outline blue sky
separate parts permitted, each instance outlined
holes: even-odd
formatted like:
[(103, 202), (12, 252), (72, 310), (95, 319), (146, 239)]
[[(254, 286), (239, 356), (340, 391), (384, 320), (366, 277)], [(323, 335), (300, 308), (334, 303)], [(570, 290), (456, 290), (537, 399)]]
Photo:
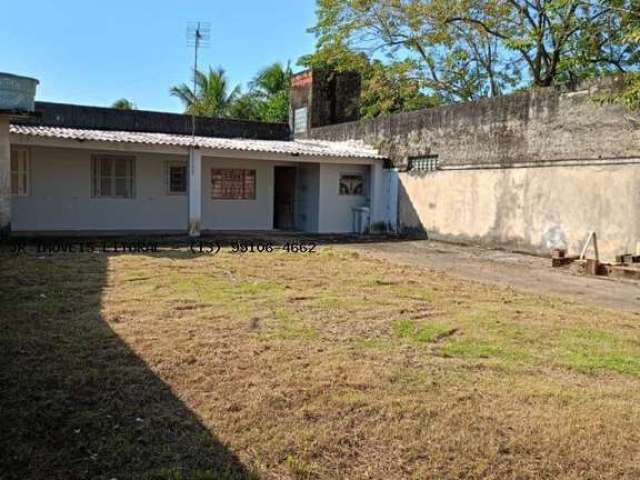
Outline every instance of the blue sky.
[(224, 66), (233, 84), (248, 82), (260, 68), (276, 61), (296, 61), (298, 57), (313, 50), (315, 39), (305, 31), (314, 24), (316, 3), (312, 0), (110, 0), (103, 1), (80, 0), (3, 1), (0, 34), (0, 71), (31, 76), (40, 80), (36, 99), (41, 100), (106, 106), (122, 96), (133, 100), (141, 110), (183, 111), (180, 102), (168, 93), (170, 86), (189, 80), (193, 52), (186, 45), (186, 23), (195, 20), (211, 22), (211, 45), (201, 52), (199, 66)]

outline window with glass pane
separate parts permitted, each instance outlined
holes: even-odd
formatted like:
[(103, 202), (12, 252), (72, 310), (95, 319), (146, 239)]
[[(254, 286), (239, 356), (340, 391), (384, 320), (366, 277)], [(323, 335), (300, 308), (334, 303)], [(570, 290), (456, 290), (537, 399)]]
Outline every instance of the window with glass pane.
[(119, 198), (133, 198), (135, 195), (135, 158), (110, 155), (95, 155), (92, 160), (92, 185), (94, 197)]
[(173, 194), (178, 193), (186, 193), (187, 189), (187, 168), (185, 163), (169, 163), (167, 172), (168, 176), (168, 192)]
[(212, 199), (256, 199), (256, 171), (245, 169), (212, 169)]
[(29, 150), (25, 148), (15, 148), (11, 150), (11, 190), (13, 195), (20, 196), (25, 196), (29, 195), (30, 175), (30, 163)]

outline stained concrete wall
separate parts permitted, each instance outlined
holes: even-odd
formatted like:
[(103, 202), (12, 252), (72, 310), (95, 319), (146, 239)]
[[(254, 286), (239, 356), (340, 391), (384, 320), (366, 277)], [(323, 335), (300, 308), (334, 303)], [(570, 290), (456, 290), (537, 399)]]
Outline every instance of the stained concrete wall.
[[(329, 70), (315, 69), (301, 72), (293, 76), (291, 80), (290, 97), (290, 121), (295, 110), (302, 107), (308, 107), (308, 115), (307, 120), (308, 128), (312, 128), (355, 120), (359, 119), (359, 104), (361, 85), (360, 75), (355, 72), (338, 72)], [(295, 132), (296, 137), (305, 137), (308, 132)]]
[(399, 222), (401, 229), (427, 232), (433, 237), (512, 247), (534, 252), (547, 253), (550, 247), (565, 243), (571, 253), (578, 253), (589, 232), (596, 230), (604, 257), (635, 250), (635, 243), (640, 240), (640, 225), (636, 218), (640, 202), (640, 120), (620, 106), (600, 104), (598, 98), (619, 85), (619, 78), (589, 85), (576, 92), (561, 92), (551, 89), (525, 92), (498, 98), (313, 129), (310, 134), (315, 138), (331, 140), (362, 140), (381, 149), (402, 170), (407, 170), (410, 156), (437, 155), (441, 171), (421, 174), (410, 172), (400, 173)]
[(0, 116), (0, 235), (6, 233), (10, 230), (11, 220), (11, 171), (10, 150), (9, 127), (9, 119)]
[(633, 165), (529, 168), (489, 170), (446, 171), (421, 174), (406, 172), (400, 174), (401, 184), (400, 217), (405, 228), (428, 231), (432, 237), (491, 245), (499, 244), (517, 249), (546, 253), (552, 248), (567, 248), (572, 254), (578, 254), (591, 231), (597, 231), (600, 252), (603, 258), (611, 259), (622, 252), (634, 252), (636, 244), (640, 239), (640, 164)]
[(613, 77), (609, 82), (587, 85), (584, 90), (562, 93), (552, 89), (542, 89), (473, 102), (398, 114), (389, 116), (313, 129), (310, 133), (312, 138), (341, 141), (357, 139), (378, 147), (392, 158), (397, 167), (406, 167), (407, 157), (436, 154), (442, 167), (467, 165), (508, 167), (524, 162), (540, 163), (567, 160), (581, 161), (637, 157), (640, 153), (640, 123), (629, 115), (624, 108), (616, 105), (601, 105), (597, 99), (608, 91), (618, 88), (618, 77)]

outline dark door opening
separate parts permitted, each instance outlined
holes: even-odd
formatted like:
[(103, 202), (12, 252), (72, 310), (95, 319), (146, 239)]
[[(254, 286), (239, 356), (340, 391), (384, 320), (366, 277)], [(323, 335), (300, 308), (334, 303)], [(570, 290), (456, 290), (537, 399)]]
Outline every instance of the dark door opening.
[(274, 228), (286, 230), (293, 229), (295, 225), (294, 220), (295, 187), (296, 171), (296, 167), (275, 167), (274, 176)]

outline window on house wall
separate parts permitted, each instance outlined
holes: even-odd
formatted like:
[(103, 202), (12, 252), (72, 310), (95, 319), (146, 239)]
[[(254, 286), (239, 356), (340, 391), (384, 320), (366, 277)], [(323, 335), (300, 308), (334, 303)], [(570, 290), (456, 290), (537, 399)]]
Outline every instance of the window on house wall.
[(212, 199), (223, 199), (232, 200), (247, 199), (252, 200), (256, 198), (256, 170), (242, 169), (213, 169), (211, 178), (212, 186)]
[(364, 195), (365, 189), (364, 176), (356, 174), (341, 174), (339, 181), (339, 195)]
[(170, 162), (167, 166), (167, 185), (169, 194), (183, 194), (187, 192), (187, 167), (185, 162)]
[(306, 106), (301, 108), (295, 109), (294, 114), (294, 132), (297, 133), (305, 132), (307, 129), (307, 114), (308, 110)]
[(92, 196), (99, 198), (135, 198), (135, 157), (112, 155), (94, 155), (92, 159)]
[(30, 151), (25, 148), (15, 148), (11, 150), (11, 191), (14, 196), (27, 196), (30, 192)]

